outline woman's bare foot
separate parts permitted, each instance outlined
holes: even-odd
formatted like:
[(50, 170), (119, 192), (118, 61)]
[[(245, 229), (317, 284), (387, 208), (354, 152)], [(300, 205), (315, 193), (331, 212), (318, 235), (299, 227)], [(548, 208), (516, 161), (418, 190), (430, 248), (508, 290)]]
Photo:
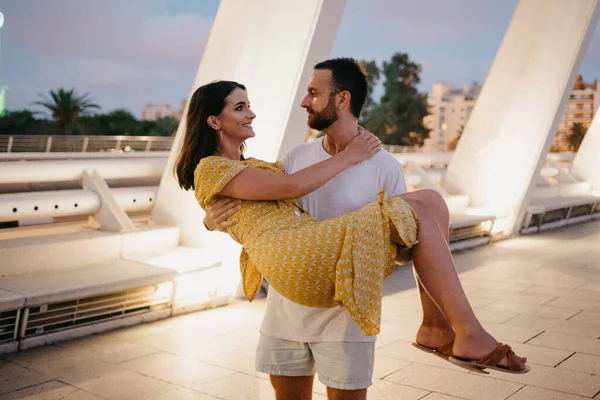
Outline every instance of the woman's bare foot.
[(455, 338), (455, 334), (453, 329), (449, 325), (445, 326), (434, 326), (422, 324), (419, 329), (416, 336), (416, 342), (421, 345), (429, 348), (436, 349), (454, 342)]

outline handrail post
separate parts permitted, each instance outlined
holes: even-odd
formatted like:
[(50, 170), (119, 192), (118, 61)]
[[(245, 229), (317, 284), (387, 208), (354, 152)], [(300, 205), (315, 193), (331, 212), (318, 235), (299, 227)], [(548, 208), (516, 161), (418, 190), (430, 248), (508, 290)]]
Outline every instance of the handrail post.
[(81, 152), (86, 152), (89, 142), (89, 137), (87, 136), (85, 136), (83, 142)]
[(7, 149), (7, 153), (10, 153), (12, 149), (13, 144), (13, 140), (14, 140), (13, 136), (9, 136), (8, 140)]
[(49, 136), (47, 140), (46, 147), (46, 148), (45, 152), (49, 153), (52, 145), (52, 136)]

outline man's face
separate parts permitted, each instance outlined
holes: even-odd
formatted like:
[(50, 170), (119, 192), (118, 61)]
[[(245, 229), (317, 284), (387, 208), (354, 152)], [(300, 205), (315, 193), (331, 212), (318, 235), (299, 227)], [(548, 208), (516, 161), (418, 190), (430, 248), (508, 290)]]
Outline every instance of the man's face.
[(308, 126), (313, 129), (318, 130), (326, 129), (338, 119), (336, 104), (336, 94), (333, 88), (332, 81), (332, 74), (330, 70), (314, 70), (309, 80), (307, 90), (307, 94), (301, 103), (301, 107), (305, 108), (308, 114)]

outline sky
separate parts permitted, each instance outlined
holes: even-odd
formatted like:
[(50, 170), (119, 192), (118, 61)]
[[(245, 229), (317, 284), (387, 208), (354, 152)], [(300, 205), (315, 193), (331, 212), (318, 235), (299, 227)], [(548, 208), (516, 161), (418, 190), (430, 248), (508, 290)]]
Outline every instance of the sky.
[[(179, 110), (182, 99), (188, 95), (219, 4), (217, 0), (0, 0), (0, 10), (5, 16), (5, 23), (0, 33), (0, 84), (8, 86), (7, 109), (14, 110), (26, 108), (33, 109), (32, 103), (39, 99), (39, 95), (61, 87), (74, 88), (80, 93), (88, 93), (105, 113), (115, 109), (127, 109), (139, 118), (143, 105), (148, 102), (169, 103)], [(423, 67), (419, 91), (429, 92), (433, 82), (446, 82), (458, 86), (475, 81), (483, 83), (519, 0), (348, 0), (332, 54), (333, 58), (342, 56), (381, 62), (396, 52), (404, 52)], [(600, 27), (594, 33), (580, 71), (587, 82), (600, 77)], [(251, 7), (251, 0), (239, 2)]]

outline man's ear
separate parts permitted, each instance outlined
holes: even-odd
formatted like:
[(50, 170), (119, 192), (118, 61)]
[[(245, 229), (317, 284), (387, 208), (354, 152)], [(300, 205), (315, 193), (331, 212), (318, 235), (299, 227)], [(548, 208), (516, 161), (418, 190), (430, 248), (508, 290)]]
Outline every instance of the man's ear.
[(343, 91), (338, 94), (339, 98), (338, 103), (338, 109), (348, 108), (349, 109), (350, 108), (351, 94), (347, 91)]
[(214, 116), (208, 116), (207, 118), (207, 122), (209, 126), (215, 130), (219, 130), (220, 129), (219, 122), (220, 122), (218, 117)]

